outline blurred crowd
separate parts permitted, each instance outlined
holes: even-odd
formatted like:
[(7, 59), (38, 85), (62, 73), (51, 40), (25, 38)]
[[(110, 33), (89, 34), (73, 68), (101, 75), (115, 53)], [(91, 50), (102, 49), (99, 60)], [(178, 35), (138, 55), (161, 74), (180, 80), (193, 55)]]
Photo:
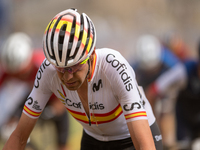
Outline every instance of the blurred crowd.
[[(129, 60), (135, 72), (138, 84), (142, 86), (146, 94), (147, 98), (150, 102), (160, 127), (163, 138), (164, 150), (196, 150), (200, 149), (200, 70), (200, 41), (196, 43), (196, 47), (195, 58), (191, 53), (190, 48), (181, 36), (175, 33), (170, 33), (162, 36), (162, 37), (147, 33), (142, 35), (135, 39), (136, 45), (133, 49), (134, 60)], [(7, 0), (2, 0), (0, 3), (0, 27), (1, 31), (0, 40), (0, 121), (0, 140), (4, 143), (15, 128), (22, 111), (24, 103), (34, 84), (35, 78), (40, 78), (40, 74), (37, 72), (42, 62), (45, 58), (41, 48), (36, 50), (32, 46), (32, 39), (26, 33), (13, 31), (9, 21), (9, 14), (10, 8)], [(46, 122), (48, 119), (55, 123), (57, 136), (57, 149), (62, 150), (67, 150), (66, 146), (68, 141), (69, 127), (69, 118), (65, 108), (59, 100), (53, 95), (40, 118), (40, 122)], [(36, 150), (38, 146), (31, 142), (31, 137), (26, 147)], [(34, 107), (38, 107), (36, 103)]]
[(160, 38), (153, 35), (145, 34), (138, 38), (136, 44), (135, 61), (132, 65), (135, 71), (137, 80), (139, 85), (143, 86), (145, 92), (147, 97), (151, 104), (156, 117), (161, 129), (161, 131), (163, 138), (163, 143), (166, 149), (189, 150), (199, 150), (200, 132), (200, 111), (199, 107), (200, 103), (200, 43), (196, 43), (196, 57), (191, 57), (190, 50), (186, 43), (183, 40), (183, 38), (175, 34), (171, 34), (163, 36), (165, 38)]
[[(0, 131), (1, 139), (4, 143), (15, 128), (21, 115), (23, 108), (25, 102), (32, 89), (33, 86), (38, 86), (37, 80), (41, 79), (41, 75), (42, 67), (40, 71), (39, 69), (41, 64), (45, 58), (42, 49), (33, 49), (32, 45), (32, 41), (30, 37), (26, 33), (20, 32), (15, 32), (10, 35), (5, 41), (2, 45), (0, 53), (0, 62), (1, 67), (0, 82)], [(68, 115), (65, 108), (61, 102), (60, 102), (53, 94), (41, 115), (39, 123), (44, 122), (50, 120), (55, 123), (56, 130), (57, 144), (58, 150), (66, 150), (67, 136), (68, 138), (69, 122)], [(33, 145), (31, 138), (27, 144), (27, 147), (36, 150), (37, 146)], [(38, 106), (35, 101), (34, 107)]]
[[(0, 68), (0, 144), (4, 144), (6, 142), (10, 135), (16, 127), (24, 106), (26, 100), (31, 91), (33, 86), (37, 86), (37, 83), (34, 83), (35, 79), (39, 80), (41, 73), (40, 75), (39, 69), (41, 64), (45, 58), (42, 48), (35, 48), (34, 45), (33, 40), (27, 33), (20, 31), (15, 31), (13, 22), (12, 13), (12, 8), (14, 7), (12, 0), (1, 0), (0, 3)], [(49, 131), (51, 136), (55, 136), (56, 138), (56, 149), (61, 150), (67, 150), (67, 145), (69, 130), (69, 117), (67, 112), (65, 108), (61, 102), (53, 94), (41, 115), (41, 116), (38, 122), (39, 126), (43, 128), (44, 124), (49, 124), (49, 122), (53, 122), (55, 129), (55, 135), (53, 131)], [(38, 146), (30, 137), (27, 143), (26, 150), (37, 150), (41, 149), (41, 146)], [(49, 147), (46, 145), (51, 145), (51, 143), (45, 143), (44, 139), (42, 147)], [(37, 103), (35, 103), (34, 107), (37, 107)], [(47, 139), (50, 137), (46, 137)]]

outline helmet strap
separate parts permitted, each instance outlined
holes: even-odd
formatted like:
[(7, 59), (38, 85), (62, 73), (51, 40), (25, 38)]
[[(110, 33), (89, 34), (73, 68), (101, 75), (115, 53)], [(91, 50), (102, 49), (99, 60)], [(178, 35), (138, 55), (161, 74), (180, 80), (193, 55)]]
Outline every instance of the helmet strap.
[(89, 65), (88, 71), (86, 77), (87, 78), (90, 72), (90, 59), (88, 59), (88, 67)]
[[(89, 57), (88, 62), (88, 66), (89, 66), (87, 75), (86, 76), (87, 79), (90, 72), (90, 64), (91, 66), (90, 59), (93, 64), (93, 58), (94, 60), (93, 55), (94, 53), (95, 55), (95, 48), (97, 47), (94, 47), (94, 49), (92, 53)], [(92, 56), (92, 57), (91, 58), (91, 56)]]

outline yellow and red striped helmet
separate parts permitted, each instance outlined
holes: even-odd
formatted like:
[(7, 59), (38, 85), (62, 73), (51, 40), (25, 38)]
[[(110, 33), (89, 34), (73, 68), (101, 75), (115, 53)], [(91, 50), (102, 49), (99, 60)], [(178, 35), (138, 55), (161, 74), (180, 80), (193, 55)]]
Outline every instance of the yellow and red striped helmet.
[(88, 58), (94, 50), (96, 42), (96, 33), (94, 25), (91, 20), (85, 13), (79, 14), (76, 9), (68, 9), (64, 11), (63, 11), (58, 14), (51, 20), (46, 29), (44, 33), (43, 42), (43, 50), (46, 57), (50, 63), (57, 67), (69, 67), (81, 62)]

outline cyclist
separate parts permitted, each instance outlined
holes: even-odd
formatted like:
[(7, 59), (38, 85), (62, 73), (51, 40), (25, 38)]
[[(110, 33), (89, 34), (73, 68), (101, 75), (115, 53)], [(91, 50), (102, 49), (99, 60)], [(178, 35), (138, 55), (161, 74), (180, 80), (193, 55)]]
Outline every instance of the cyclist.
[[(37, 120), (46, 104), (51, 94), (54, 93), (65, 106), (69, 113), (84, 127), (81, 143), (81, 150), (109, 149), (122, 150), (142, 149), (151, 150), (162, 150), (162, 138), (150, 105), (144, 94), (141, 87), (139, 87), (135, 79), (135, 74), (132, 68), (119, 52), (107, 48), (95, 49), (96, 39), (96, 33), (94, 25), (90, 19), (85, 13), (79, 14), (76, 9), (68, 9), (59, 13), (51, 20), (44, 33), (43, 45), (43, 49), (46, 57), (37, 73), (33, 89), (31, 93), (28, 97), (24, 107), (23, 113), (17, 127), (5, 145), (3, 150), (16, 149), (23, 149), (24, 145)], [(33, 105), (37, 101), (37, 110)]]
[(168, 47), (170, 47), (170, 49), (182, 62), (185, 68), (186, 72), (186, 83), (184, 87), (178, 91), (178, 95), (176, 99), (175, 109), (176, 125), (176, 138), (179, 149), (196, 149), (194, 148), (190, 147), (195, 145), (195, 140), (197, 140), (200, 136), (199, 137), (200, 132), (199, 128), (200, 122), (199, 118), (200, 112), (198, 106), (199, 106), (200, 88), (200, 41), (198, 41), (197, 49), (198, 57), (197, 59), (192, 57), (190, 53), (189, 54), (190, 50), (185, 42), (181, 36), (177, 34), (173, 33), (169, 34), (163, 38), (163, 44)]
[[(200, 116), (199, 106), (200, 102), (199, 97), (200, 99), (200, 41), (198, 44), (198, 58), (196, 59), (188, 57), (186, 58), (188, 59), (184, 59), (183, 63), (186, 69), (187, 73), (187, 83), (184, 87), (184, 88), (180, 90), (177, 97), (176, 106), (176, 129), (177, 127), (176, 133), (177, 141), (180, 145), (178, 146), (190, 146), (195, 139), (200, 138), (200, 132), (199, 128), (200, 122), (199, 116)], [(188, 147), (187, 147), (187, 148), (191, 149)], [(185, 144), (187, 143), (188, 145)]]
[(170, 33), (165, 34), (161, 40), (162, 44), (171, 51), (172, 51), (174, 55), (175, 55), (182, 61), (188, 60), (190, 57), (190, 51), (188, 46), (180, 35), (174, 32), (170, 32)]
[[(169, 95), (170, 89), (176, 85), (177, 90), (184, 85), (186, 77), (186, 74), (184, 66), (178, 58), (167, 48), (162, 45), (157, 37), (149, 34), (145, 34), (140, 37), (139, 38), (136, 45), (136, 62), (132, 66), (134, 69), (136, 73), (136, 78), (138, 82), (138, 84), (142, 86), (143, 87), (145, 92), (148, 99), (152, 105), (153, 109), (157, 98), (159, 97), (165, 97)], [(174, 87), (173, 90), (175, 89)]]
[(186, 79), (186, 73), (184, 65), (180, 61), (168, 48), (164, 47), (156, 36), (149, 34), (144, 34), (139, 37), (136, 43), (136, 49), (135, 54), (136, 58), (136, 62), (132, 64), (132, 66), (136, 74), (136, 78), (139, 85), (143, 86), (147, 99), (149, 100), (156, 115), (158, 124), (159, 124), (163, 138), (163, 143), (164, 147), (170, 147), (174, 145), (174, 138), (172, 137), (174, 129), (173, 119), (174, 113), (174, 109), (173, 107), (175, 103), (175, 98), (179, 89), (183, 87)]
[[(13, 125), (17, 123), (21, 115), (22, 110), (27, 97), (31, 91), (35, 78), (37, 71), (45, 57), (41, 50), (36, 50), (32, 48), (32, 42), (29, 36), (22, 32), (17, 32), (10, 35), (3, 45), (0, 55), (1, 68), (2, 68), (0, 80), (0, 123), (1, 135), (4, 140), (9, 137), (11, 130), (12, 132)], [(66, 149), (66, 145), (68, 130), (68, 116), (66, 110), (61, 103), (58, 99), (57, 101), (55, 96), (52, 96), (41, 118), (49, 120), (51, 115), (51, 119), (55, 124), (57, 128), (58, 138), (58, 149), (62, 150)], [(51, 110), (52, 114), (48, 114), (49, 117), (47, 119), (46, 111), (50, 112), (48, 111)], [(35, 103), (35, 108), (37, 105)]]

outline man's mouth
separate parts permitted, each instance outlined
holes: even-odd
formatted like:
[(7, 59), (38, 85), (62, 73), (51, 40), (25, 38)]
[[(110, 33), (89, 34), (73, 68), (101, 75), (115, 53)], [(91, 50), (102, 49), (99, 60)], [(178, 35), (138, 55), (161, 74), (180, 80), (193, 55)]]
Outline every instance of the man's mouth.
[(63, 82), (67, 85), (73, 85), (77, 82)]

